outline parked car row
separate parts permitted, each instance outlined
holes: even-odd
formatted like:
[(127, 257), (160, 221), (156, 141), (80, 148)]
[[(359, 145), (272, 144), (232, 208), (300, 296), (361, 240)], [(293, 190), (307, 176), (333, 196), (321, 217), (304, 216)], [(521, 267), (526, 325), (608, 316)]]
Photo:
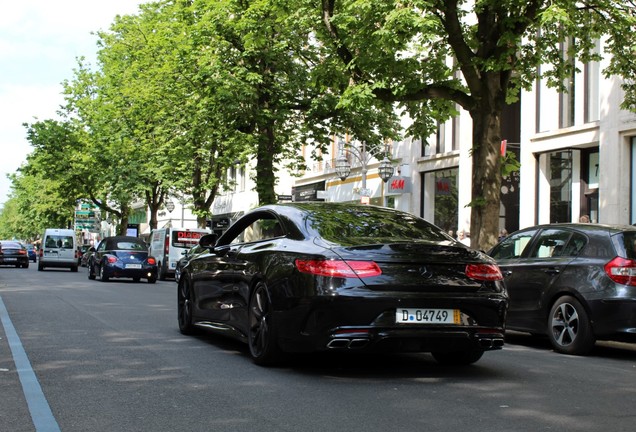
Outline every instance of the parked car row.
[[(334, 203), (292, 203), (266, 206), (248, 212), (219, 236), (198, 231), (182, 244), (178, 262), (163, 269), (174, 268), (177, 285), (178, 327), (185, 336), (205, 330), (231, 336), (247, 344), (255, 364), (275, 365), (289, 353), (327, 351), (374, 352), (429, 352), (442, 364), (470, 364), (479, 360), (485, 352), (503, 348), (506, 329), (546, 336), (557, 353), (586, 355), (598, 340), (636, 341), (636, 227), (583, 223), (539, 225), (522, 229), (504, 238), (488, 253), (467, 247), (427, 221), (408, 213), (380, 207)], [(88, 248), (79, 263), (88, 267), (88, 279), (130, 278), (155, 283), (162, 273), (158, 262), (140, 237), (116, 236), (103, 239), (96, 248)], [(19, 242), (1, 241), (0, 264), (28, 267), (28, 252)], [(59, 232), (50, 232), (56, 244), (43, 244), (39, 266), (52, 265), (53, 251), (67, 247)], [(169, 240), (186, 238), (164, 231), (155, 240), (167, 263)]]
[(423, 220), (409, 214), (367, 206), (297, 203), (259, 208), (243, 216), (220, 237), (208, 234), (177, 265), (178, 323), (181, 332), (187, 335), (206, 330), (228, 335), (247, 343), (253, 360), (259, 364), (274, 364), (289, 352), (338, 350), (355, 351), (429, 351), (441, 363), (469, 364), (478, 360), (485, 351), (502, 348), (505, 328), (548, 337), (556, 352), (575, 355), (586, 355), (598, 340), (636, 341), (636, 227), (582, 223), (541, 225), (519, 230), (499, 242), (487, 255), (467, 248)]

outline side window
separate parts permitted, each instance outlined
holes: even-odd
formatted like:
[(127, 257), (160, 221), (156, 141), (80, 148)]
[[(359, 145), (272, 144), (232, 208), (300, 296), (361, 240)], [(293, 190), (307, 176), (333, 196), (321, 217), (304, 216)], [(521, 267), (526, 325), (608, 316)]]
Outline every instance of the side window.
[(535, 229), (530, 231), (526, 231), (514, 234), (510, 236), (493, 249), (491, 256), (496, 260), (500, 260), (517, 258), (521, 256), (537, 231)]
[(547, 229), (541, 232), (535, 245), (530, 254), (530, 257), (543, 258), (562, 256), (566, 245), (571, 236), (571, 231), (552, 229)]
[(269, 218), (262, 218), (256, 220), (249, 225), (231, 241), (231, 244), (244, 243), (248, 243), (260, 241), (278, 237), (284, 235), (281, 225), (277, 219)]
[(571, 256), (573, 257), (578, 255), (587, 243), (587, 238), (583, 234), (577, 233), (573, 233), (562, 254), (562, 256)]

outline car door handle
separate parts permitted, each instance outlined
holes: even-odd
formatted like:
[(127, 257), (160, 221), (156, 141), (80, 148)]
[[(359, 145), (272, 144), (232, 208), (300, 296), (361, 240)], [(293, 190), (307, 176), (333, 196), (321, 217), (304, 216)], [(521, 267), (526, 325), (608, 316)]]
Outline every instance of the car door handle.
[(554, 275), (561, 273), (560, 272), (560, 270), (556, 268), (549, 268), (543, 271), (547, 274)]
[(507, 277), (512, 275), (514, 273), (510, 270), (505, 270), (502, 272), (504, 277)]

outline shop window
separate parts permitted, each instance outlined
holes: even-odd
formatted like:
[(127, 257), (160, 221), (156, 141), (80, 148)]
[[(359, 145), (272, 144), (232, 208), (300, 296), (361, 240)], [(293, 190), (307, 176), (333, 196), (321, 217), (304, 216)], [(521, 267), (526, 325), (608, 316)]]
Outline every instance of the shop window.
[(458, 226), (458, 193), (457, 186), (458, 168), (447, 169), (423, 173), (422, 203), (423, 207), (423, 217), (448, 232), (457, 230)]
[(569, 150), (565, 151), (560, 151), (549, 153), (550, 213), (550, 223), (568, 222), (572, 221), (572, 151)]

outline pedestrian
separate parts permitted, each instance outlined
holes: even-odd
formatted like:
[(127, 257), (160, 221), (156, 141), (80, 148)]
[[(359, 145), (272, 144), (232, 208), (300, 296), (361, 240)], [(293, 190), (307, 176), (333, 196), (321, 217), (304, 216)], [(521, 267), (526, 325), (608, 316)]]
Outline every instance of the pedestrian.
[(458, 233), (457, 240), (461, 242), (463, 244), (467, 246), (470, 246), (470, 238), (469, 234), (466, 230), (462, 229), (458, 231)]
[(582, 223), (589, 223), (591, 222), (589, 216), (587, 215), (582, 215), (581, 217), (580, 215), (579, 222)]
[(498, 241), (502, 241), (504, 239), (508, 236), (508, 232), (504, 227), (500, 232), (499, 234)]

